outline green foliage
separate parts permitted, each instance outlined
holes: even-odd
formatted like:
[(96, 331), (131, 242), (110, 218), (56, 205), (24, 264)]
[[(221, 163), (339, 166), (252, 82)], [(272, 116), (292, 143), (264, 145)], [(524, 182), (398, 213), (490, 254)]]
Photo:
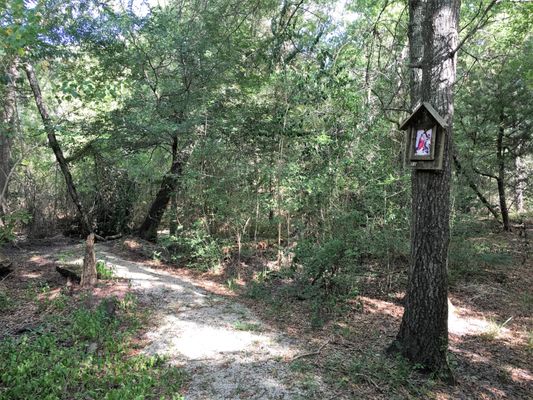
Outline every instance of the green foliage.
[(366, 270), (369, 263), (376, 264), (385, 270), (390, 264), (404, 263), (406, 258), (408, 250), (405, 227), (406, 216), (404, 211), (397, 209), (394, 216), (393, 205), (389, 205), (385, 218), (378, 217), (373, 220), (368, 219), (364, 220), (361, 213), (355, 212), (343, 213), (332, 220), (333, 229), (329, 239), (300, 240), (296, 246), (294, 260), (295, 268), (294, 277), (298, 283), (299, 291), (298, 296), (310, 299), (312, 303), (312, 318), (314, 326), (319, 326), (324, 323), (330, 313), (342, 311), (343, 300), (352, 299), (359, 293), (359, 280)]
[(272, 300), (269, 302), (271, 306), (275, 303), (275, 299), (272, 299), (271, 292), (270, 288), (266, 285), (264, 281), (260, 282), (254, 280), (250, 282), (246, 289), (246, 295), (252, 299)]
[[(476, 33), (477, 39), (468, 42), (458, 65), (458, 76), (462, 76), (456, 91), (456, 111), (454, 129), (456, 153), (462, 164), (462, 175), (459, 180), (461, 194), (458, 198), (456, 207), (462, 211), (471, 212), (484, 207), (470, 189), (471, 185), (468, 181), (475, 183), (479, 192), (495, 206), (498, 202), (491, 199), (489, 194), (497, 192), (497, 180), (502, 180), (501, 189), (507, 192), (506, 199), (507, 207), (511, 207), (513, 194), (520, 187), (526, 200), (531, 194), (529, 185), (523, 185), (531, 168), (532, 139), (531, 118), (525, 117), (532, 114), (533, 87), (531, 81), (533, 36), (531, 34), (531, 20), (523, 16), (532, 11), (531, 4), (524, 4), (514, 7), (509, 4), (501, 4), (497, 7), (500, 21), (491, 24)], [(466, 10), (470, 8), (465, 15), (472, 13), (474, 9), (466, 6)], [(497, 143), (501, 144), (500, 157)]]
[(184, 380), (184, 374), (180, 369), (166, 366), (162, 358), (130, 355), (130, 340), (133, 333), (134, 319), (131, 308), (129, 317), (125, 316), (120, 319), (110, 318), (103, 303), (96, 309), (79, 308), (67, 317), (54, 322), (55, 329), (51, 331), (45, 327), (36, 330), (35, 334), (6, 339), (0, 343), (0, 359), (2, 363), (2, 371), (0, 375), (0, 399), (10, 400), (35, 398), (44, 399), (90, 398), (113, 399), (183, 399), (178, 391)]
[(241, 331), (249, 331), (258, 332), (262, 330), (260, 325), (255, 323), (252, 323), (240, 321), (234, 324), (234, 329)]
[(357, 255), (348, 248), (349, 244), (337, 239), (332, 239), (319, 246), (309, 242), (300, 242), (297, 248), (294, 261), (302, 265), (303, 279), (309, 280), (311, 285), (320, 288), (325, 295), (336, 293), (347, 293), (350, 291), (349, 282), (345, 281), (346, 270), (353, 269), (352, 265), (357, 262)]
[(112, 269), (106, 265), (105, 261), (100, 260), (96, 262), (96, 267), (98, 278), (99, 279), (101, 279), (106, 280), (111, 279), (114, 277), (114, 273)]
[(16, 228), (24, 224), (28, 224), (30, 222), (31, 218), (30, 214), (24, 210), (20, 210), (3, 216), (3, 225), (0, 225), (0, 245), (4, 243), (9, 242), (15, 239), (15, 234)]
[[(410, 109), (406, 46), (408, 13), (403, 1), (349, 2), (345, 7), (357, 17), (348, 21), (331, 17), (332, 3), (317, 1), (303, 7), (299, 2), (241, 1), (238, 6), (226, 0), (188, 0), (155, 6), (142, 15), (92, 0), (64, 2), (15, 0), (1, 3), (0, 56), (5, 61), (17, 54), (22, 62), (31, 61), (44, 85), (43, 95), (82, 201), (102, 236), (136, 231), (168, 174), (172, 158), (181, 164), (171, 177), (173, 207), (162, 217), (161, 230), (177, 222), (180, 226), (175, 236), (162, 236), (153, 257), (206, 271), (235, 261), (222, 250), (242, 243), (240, 261), (257, 257), (265, 264), (279, 256), (280, 265), (294, 255), (294, 262), (273, 274), (266, 270), (246, 288), (251, 297), (272, 299), (273, 309), (280, 311), (280, 295), (309, 301), (316, 327), (358, 293), (360, 276), (371, 267), (376, 275), (404, 268), (409, 253), (410, 171), (403, 166), (404, 134), (396, 127)], [(519, 158), (531, 170), (531, 98), (532, 78), (531, 4), (498, 2), (494, 17), (459, 52), (454, 146), (468, 174), (491, 202), (497, 189), (494, 180), (474, 171), (492, 175), (499, 173), (495, 152), (495, 132), (504, 128), (506, 190), (511, 193), (524, 179), (514, 169)], [(59, 218), (64, 229), (75, 224), (75, 213), (63, 181), (49, 151), (29, 151), (47, 142), (38, 113), (21, 98), (19, 104), (20, 135), (12, 146), (13, 161), (20, 159), (9, 187), (8, 205), (12, 210), (24, 204), (33, 218), (30, 234), (49, 234)], [(484, 230), (488, 227), (455, 224), (450, 253), (451, 284), (467, 279), (486, 279), (494, 266), (502, 267), (511, 261), (510, 251), (472, 239), (465, 230)], [(479, 201), (463, 176), (456, 180), (454, 212), (460, 216), (479, 211)], [(0, 230), (0, 244), (13, 238), (16, 227), (28, 223), (26, 216), (13, 214)], [(476, 2), (465, 2), (463, 26), (475, 26), (480, 15)], [(20, 94), (29, 91), (21, 76), (17, 89)], [(99, 263), (99, 276), (111, 278), (111, 273)], [(532, 187), (525, 185), (526, 206)], [(232, 278), (227, 283), (232, 290), (238, 287)]]
[(190, 229), (186, 230), (180, 227), (178, 234), (174, 236), (161, 237), (160, 244), (166, 248), (170, 255), (171, 261), (177, 262), (188, 261), (187, 266), (204, 271), (217, 267), (220, 263), (222, 259), (222, 250), (219, 244), (206, 230), (205, 224), (199, 219)]
[(2, 25), (0, 29), (0, 57), (7, 55), (15, 55), (20, 57), (26, 55), (27, 49), (36, 44), (37, 40), (37, 36), (41, 31), (42, 9), (39, 4), (35, 7), (27, 7), (25, 0), (11, 0), (0, 2), (0, 18), (2, 21)]
[(513, 262), (513, 257), (511, 251), (503, 245), (494, 243), (490, 236), (487, 236), (487, 224), (482, 224), (470, 218), (463, 218), (460, 220), (456, 221), (453, 230), (450, 244), (449, 257), (449, 276), (451, 285), (456, 285), (462, 283), (490, 281), (500, 268), (504, 268)]
[(383, 385), (383, 389), (392, 394), (394, 389), (403, 388), (408, 389), (411, 394), (417, 397), (427, 397), (428, 391), (436, 382), (425, 377), (423, 381), (418, 380), (416, 374), (421, 367), (417, 365), (413, 365), (405, 359), (401, 357), (389, 357), (379, 352), (374, 353), (370, 352), (366, 352), (349, 360), (343, 360), (336, 356), (332, 356), (328, 357), (325, 364), (325, 368), (328, 372), (328, 379), (336, 386), (342, 387), (359, 383), (364, 383), (374, 385)]
[(236, 291), (238, 289), (238, 285), (235, 280), (236, 279), (228, 279), (227, 282), (228, 289), (232, 291)]
[(0, 286), (0, 312), (4, 312), (9, 310), (12, 307), (13, 303), (12, 299), (9, 296), (4, 289)]

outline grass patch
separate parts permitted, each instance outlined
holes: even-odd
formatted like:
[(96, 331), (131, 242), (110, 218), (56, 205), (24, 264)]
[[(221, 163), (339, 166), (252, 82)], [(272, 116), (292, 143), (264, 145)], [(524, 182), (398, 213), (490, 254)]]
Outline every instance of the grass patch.
[(493, 320), (489, 321), (489, 325), (488, 327), (480, 336), (482, 339), (490, 341), (497, 339), (500, 334), (502, 333), (503, 329), (512, 319), (512, 317), (511, 317), (506, 320), (506, 321), (502, 323), (498, 323), (498, 322)]
[(332, 356), (327, 359), (323, 367), (327, 372), (326, 377), (333, 385), (344, 389), (363, 384), (373, 386), (381, 391), (388, 394), (390, 399), (401, 398), (407, 398), (399, 393), (406, 391), (411, 395), (417, 398), (427, 398), (429, 391), (436, 383), (436, 381), (426, 376), (422, 380), (418, 375), (419, 367), (411, 364), (406, 360), (399, 356), (395, 358), (388, 357), (382, 354), (368, 352), (347, 360), (337, 356)]
[[(129, 295), (123, 302), (112, 299), (105, 300), (96, 308), (81, 306), (69, 312), (50, 317), (43, 325), (33, 330), (31, 334), (5, 339), (0, 344), (0, 400), (37, 399), (184, 399), (178, 392), (185, 378), (182, 369), (167, 366), (164, 359), (157, 357), (149, 357), (142, 355), (132, 355), (132, 338), (140, 326), (139, 314), (136, 310), (135, 302)], [(110, 304), (114, 304), (113, 312), (110, 314)]]
[(258, 324), (243, 322), (240, 321), (234, 324), (234, 329), (241, 331), (250, 331), (257, 332), (261, 331), (261, 326)]

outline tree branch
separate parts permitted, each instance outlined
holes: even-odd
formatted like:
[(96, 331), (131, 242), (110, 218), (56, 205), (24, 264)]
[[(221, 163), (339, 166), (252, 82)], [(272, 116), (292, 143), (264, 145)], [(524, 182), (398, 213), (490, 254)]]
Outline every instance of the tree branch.
[(469, 186), (474, 192), (483, 205), (485, 206), (498, 222), (500, 222), (500, 218), (497, 209), (493, 205), (492, 206), (486, 198), (481, 192), (477, 186), (463, 168), (460, 162), (456, 153), (453, 153), (453, 160), (458, 174), (463, 175), (466, 179)]
[(484, 176), (493, 179), (498, 180), (498, 177), (494, 175), (489, 173), (483, 172), (474, 167), (472, 168), (474, 172), (482, 176)]
[[(488, 23), (489, 19), (487, 16), (488, 12), (501, 0), (492, 0), (487, 7), (486, 7), (478, 21), (478, 22), (465, 36), (455, 48), (450, 52), (449, 57), (453, 57), (463, 46), (477, 31)], [(475, 18), (473, 18), (466, 26), (470, 25)], [(478, 13), (476, 16), (480, 14)]]

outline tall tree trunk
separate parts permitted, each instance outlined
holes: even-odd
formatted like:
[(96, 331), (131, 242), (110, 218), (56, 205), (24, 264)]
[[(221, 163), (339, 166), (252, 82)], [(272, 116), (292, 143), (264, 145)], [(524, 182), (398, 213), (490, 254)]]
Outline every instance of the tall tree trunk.
[(507, 205), (505, 187), (505, 166), (504, 149), (503, 142), (505, 130), (504, 129), (504, 117), (503, 112), (500, 116), (500, 126), (498, 130), (497, 143), (497, 154), (498, 170), (497, 183), (500, 208), (504, 230), (509, 231), (511, 230), (509, 217), (509, 213)]
[(164, 213), (168, 205), (171, 196), (175, 195), (179, 179), (182, 173), (183, 165), (185, 161), (184, 154), (178, 154), (178, 140), (176, 135), (173, 140), (172, 149), (172, 164), (170, 170), (164, 177), (159, 190), (143, 222), (138, 231), (139, 236), (144, 239), (154, 242), (157, 241), (157, 231)]
[(11, 151), (14, 135), (16, 131), (17, 120), (16, 97), (16, 80), (18, 77), (18, 58), (14, 57), (9, 63), (5, 71), (5, 75), (7, 79), (7, 83), (5, 87), (2, 116), (1, 114), (0, 139), (0, 224), (2, 224), (3, 217), (7, 212), (7, 202), (9, 178), (11, 173)]
[(442, 171), (412, 170), (412, 180), (411, 255), (404, 313), (396, 339), (388, 349), (399, 352), (412, 362), (422, 365), (428, 370), (450, 372), (447, 361), (448, 333), (448, 304), (447, 257), (449, 241), (450, 192), (453, 109), (453, 87), (456, 75), (456, 50), (458, 34), (457, 30), (460, 4), (459, 0), (409, 0), (410, 17), (409, 32), (411, 75), (411, 102), (414, 109), (416, 103), (426, 101), (433, 105), (447, 123), (444, 145), (443, 166)]
[(169, 234), (173, 236), (176, 236), (178, 228), (177, 215), (177, 197), (176, 193), (171, 194), (170, 205), (170, 213)]
[(457, 156), (454, 153), (453, 158), (457, 173), (463, 175), (467, 181), (468, 185), (474, 192), (478, 198), (481, 202), (494, 217), (496, 221), (500, 222), (500, 217), (497, 210), (486, 198), (481, 192), (475, 183), (463, 168)]
[(47, 136), (49, 144), (55, 155), (57, 161), (63, 174), (67, 187), (68, 192), (78, 212), (81, 224), (82, 234), (86, 235), (93, 231), (87, 215), (84, 210), (75, 186), (67, 163), (59, 143), (55, 134), (55, 130), (46, 107), (43, 100), (39, 84), (34, 70), (31, 64), (27, 63), (25, 67), (26, 74), (31, 88), (34, 95), (34, 99), (42, 120)]
[[(527, 185), (528, 177), (528, 169), (526, 163), (524, 159), (521, 155), (518, 155), (515, 160), (516, 179), (515, 188), (515, 204), (516, 210), (520, 213), (525, 212), (524, 201), (524, 193), (526, 189)], [(518, 150), (519, 154), (521, 152), (521, 148), (519, 146)]]

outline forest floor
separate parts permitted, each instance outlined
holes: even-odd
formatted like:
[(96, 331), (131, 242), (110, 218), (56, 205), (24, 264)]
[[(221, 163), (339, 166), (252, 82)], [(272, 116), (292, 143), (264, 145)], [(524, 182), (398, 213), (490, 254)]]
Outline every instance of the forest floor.
[[(135, 352), (163, 355), (169, 363), (184, 369), (189, 379), (180, 391), (187, 400), (210, 399), (527, 399), (533, 392), (533, 322), (531, 317), (533, 309), (533, 260), (528, 255), (528, 249), (517, 251), (505, 262), (500, 262), (494, 249), (519, 249), (521, 239), (515, 234), (494, 233), (483, 239), (490, 251), (470, 265), (452, 269), (450, 297), (454, 307), (450, 317), (450, 362), (457, 379), (456, 386), (448, 386), (437, 379), (419, 372), (404, 361), (385, 356), (383, 350), (393, 339), (401, 320), (404, 274), (400, 267), (383, 274), (369, 266), (362, 277), (360, 294), (342, 305), (342, 311), (326, 320), (320, 328), (314, 326), (308, 302), (296, 300), (289, 292), (278, 290), (282, 282), (272, 283), (273, 290), (252, 296), (246, 288), (255, 273), (268, 267), (268, 259), (259, 257), (243, 259), (237, 271), (199, 272), (185, 268), (177, 268), (144, 257), (134, 250), (143, 244), (132, 239), (97, 245), (97, 258), (111, 266), (117, 279), (99, 284), (92, 294), (97, 298), (112, 296), (122, 298), (133, 292), (146, 314), (141, 331), (137, 333)], [(45, 241), (24, 242), (6, 251), (11, 259), (17, 260), (17, 268), (1, 282), (7, 295), (18, 301), (16, 311), (0, 312), (0, 338), (15, 336), (37, 327), (46, 313), (59, 311), (44, 309), (23, 294), (30, 287), (47, 288), (39, 295), (52, 298), (65, 289), (65, 279), (55, 271), (55, 266), (81, 262), (83, 243), (61, 238)]]

